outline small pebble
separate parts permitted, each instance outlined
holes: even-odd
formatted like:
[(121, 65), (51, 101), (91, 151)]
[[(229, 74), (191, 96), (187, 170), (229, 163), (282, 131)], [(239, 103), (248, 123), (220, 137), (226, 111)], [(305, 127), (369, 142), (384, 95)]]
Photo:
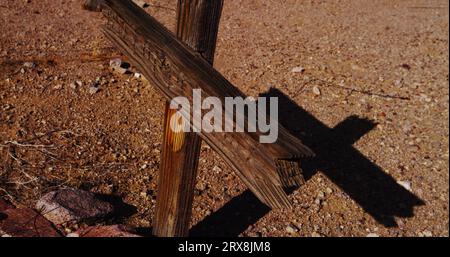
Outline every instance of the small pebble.
[(34, 68), (36, 67), (36, 64), (33, 62), (26, 62), (22, 65), (26, 68), (31, 68), (29, 69)]
[(424, 231), (422, 234), (426, 237), (433, 237), (433, 236), (432, 232), (428, 231)]
[(99, 88), (94, 86), (91, 86), (89, 89), (89, 93), (92, 95), (97, 93), (99, 90)]
[(290, 225), (286, 227), (286, 231), (291, 234), (298, 232), (298, 230)]
[(321, 199), (325, 197), (325, 196), (324, 192), (320, 191), (317, 196), (317, 197)]
[(298, 66), (300, 67), (296, 67), (292, 69), (292, 72), (295, 73), (303, 73), (305, 70), (305, 68)]
[(111, 68), (120, 67), (122, 66), (122, 60), (120, 58), (117, 58), (113, 59), (109, 62), (111, 63), (109, 63)]
[(316, 198), (314, 202), (316, 205), (321, 205), (322, 200), (320, 198)]
[(150, 6), (146, 1), (142, 0), (133, 0), (133, 2), (137, 5), (142, 8), (146, 8)]
[(196, 186), (196, 189), (201, 192), (205, 191), (207, 189), (207, 185), (202, 181), (199, 181)]
[(312, 90), (313, 94), (317, 96), (320, 96), (321, 95), (321, 91), (319, 87), (315, 86), (314, 86)]
[(129, 64), (128, 64), (124, 62), (119, 58), (117, 58), (110, 61), (110, 66), (112, 69), (114, 71), (122, 75), (127, 73), (128, 71)]
[(222, 171), (222, 169), (220, 167), (216, 166), (214, 166), (212, 170), (217, 173)]
[(311, 237), (313, 237), (318, 238), (323, 236), (317, 232), (313, 232), (311, 235)]
[(413, 190), (412, 189), (412, 186), (410, 181), (398, 181), (397, 183), (409, 191)]

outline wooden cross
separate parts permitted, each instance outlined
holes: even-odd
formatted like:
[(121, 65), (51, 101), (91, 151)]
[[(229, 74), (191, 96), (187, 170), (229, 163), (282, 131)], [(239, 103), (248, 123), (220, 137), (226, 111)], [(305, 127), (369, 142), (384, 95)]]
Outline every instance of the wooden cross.
[[(280, 125), (278, 139), (274, 144), (261, 144), (258, 139), (262, 132), (226, 133), (188, 133), (182, 132), (176, 133), (169, 129), (169, 121), (174, 112), (166, 105), (164, 139), (158, 189), (156, 217), (154, 227), (154, 234), (158, 236), (187, 236), (200, 148), (201, 139), (210, 145), (236, 172), (253, 193), (264, 203), (272, 208), (290, 208), (291, 204), (284, 190), (289, 187), (298, 186), (304, 182), (298, 158), (314, 156), (313, 152)], [(246, 97), (239, 89), (234, 86), (212, 67), (218, 27), (223, 0), (179, 0), (177, 36), (173, 34), (130, 0), (104, 0), (103, 11), (108, 20), (104, 28), (105, 34), (121, 52), (131, 59), (132, 64), (139, 68), (145, 76), (169, 101), (178, 96), (186, 97), (192, 103), (194, 89), (202, 89), (202, 98), (217, 97), (223, 101), (226, 97)], [(224, 120), (235, 124), (235, 120)], [(245, 121), (248, 128), (247, 116)]]

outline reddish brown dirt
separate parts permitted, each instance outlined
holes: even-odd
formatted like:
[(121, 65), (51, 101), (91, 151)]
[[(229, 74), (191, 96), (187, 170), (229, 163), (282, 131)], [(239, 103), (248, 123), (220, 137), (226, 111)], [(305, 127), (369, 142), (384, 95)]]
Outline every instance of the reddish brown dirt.
[[(308, 182), (290, 196), (295, 206), (292, 210), (268, 210), (252, 197), (230, 168), (206, 145), (202, 148), (197, 189), (193, 210), (193, 235), (264, 236), (365, 236), (372, 233), (381, 236), (448, 236), (449, 153), (448, 128), (449, 87), (448, 74), (448, 0), (349, 1), (289, 0), (282, 1), (226, 0), (220, 31), (215, 67), (248, 95), (257, 96), (273, 86), (272, 93), (283, 93), (284, 123), (318, 153), (318, 158), (304, 162)], [(32, 206), (42, 194), (63, 186), (79, 187), (101, 193), (119, 195), (129, 204), (137, 207), (138, 212), (124, 221), (128, 225), (150, 229), (154, 213), (162, 118), (164, 101), (151, 85), (132, 76), (112, 74), (108, 67), (110, 59), (121, 56), (103, 36), (100, 27), (103, 21), (100, 14), (82, 10), (80, 0), (0, 0), (0, 194), (19, 205)], [(148, 11), (172, 30), (175, 18), (175, 0), (156, 0)], [(91, 95), (88, 88), (97, 78), (101, 78), (100, 91)], [(411, 194), (395, 182), (411, 182)], [(36, 63), (36, 68), (22, 67), (27, 60)], [(74, 89), (69, 85), (78, 79), (84, 84)], [(301, 66), (306, 70), (302, 73), (292, 73), (292, 69)]]

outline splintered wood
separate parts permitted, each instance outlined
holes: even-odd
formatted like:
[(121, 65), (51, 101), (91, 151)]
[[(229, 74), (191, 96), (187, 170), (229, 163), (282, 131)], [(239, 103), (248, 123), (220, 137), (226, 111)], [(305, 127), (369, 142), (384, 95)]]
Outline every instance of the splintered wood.
[[(104, 33), (115, 45), (124, 54), (131, 59), (132, 64), (139, 68), (146, 77), (169, 101), (178, 96), (186, 97), (192, 103), (193, 97), (192, 93), (194, 89), (202, 89), (202, 98), (211, 97), (217, 97), (223, 101), (227, 97), (246, 97), (243, 93), (229, 82), (204, 59), (201, 53), (196, 53), (192, 48), (185, 44), (147, 13), (129, 0), (104, 0), (103, 12), (108, 21), (104, 28)], [(259, 133), (217, 133), (200, 133), (201, 138), (207, 142), (236, 172), (245, 183), (260, 200), (272, 208), (279, 208), (292, 207), (284, 190), (284, 187), (297, 186), (303, 182), (302, 174), (297, 158), (314, 156), (312, 151), (301, 143), (298, 139), (290, 134), (286, 129), (279, 125), (279, 133), (278, 140), (272, 144), (261, 144), (258, 140)], [(225, 122), (234, 122), (234, 120), (226, 120)]]

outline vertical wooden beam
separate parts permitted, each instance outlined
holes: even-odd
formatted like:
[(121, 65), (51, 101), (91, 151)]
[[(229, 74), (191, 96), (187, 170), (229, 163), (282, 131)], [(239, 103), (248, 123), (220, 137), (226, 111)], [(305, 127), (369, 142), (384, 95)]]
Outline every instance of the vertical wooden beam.
[[(164, 125), (164, 135), (158, 184), (156, 215), (153, 228), (154, 235), (161, 237), (183, 237), (188, 236), (197, 171), (200, 151), (202, 140), (197, 133), (174, 132), (170, 126), (172, 118), (177, 111), (169, 108), (170, 103), (166, 103)], [(223, 4), (223, 0), (178, 0), (177, 13), (177, 36), (184, 42), (202, 55), (204, 59), (213, 64), (219, 25)], [(181, 119), (175, 126), (184, 126)]]

